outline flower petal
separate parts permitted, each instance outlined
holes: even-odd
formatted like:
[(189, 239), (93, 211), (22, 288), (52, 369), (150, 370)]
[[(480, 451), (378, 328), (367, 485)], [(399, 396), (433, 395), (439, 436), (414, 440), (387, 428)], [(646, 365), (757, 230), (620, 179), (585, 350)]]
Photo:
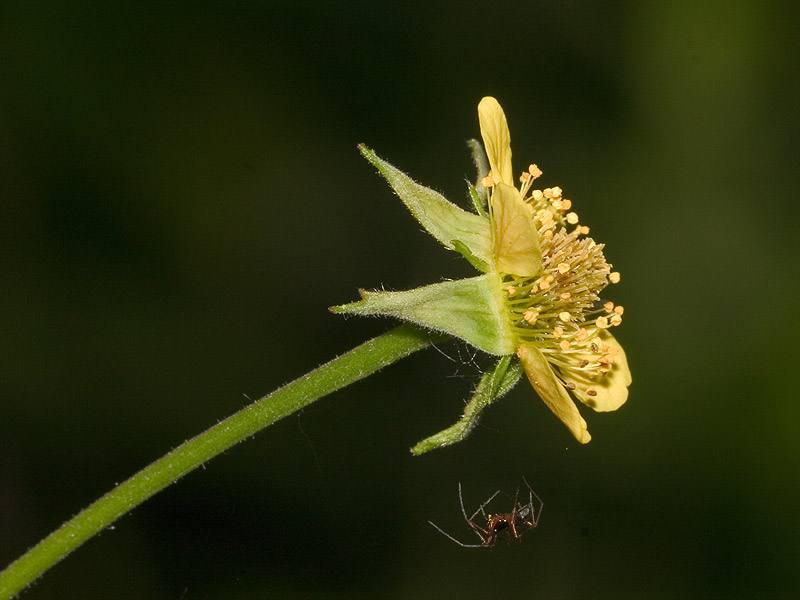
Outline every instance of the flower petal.
[(495, 98), (487, 96), (482, 99), (478, 106), (478, 111), (481, 133), (489, 160), (492, 173), (496, 183), (502, 182), (510, 185), (514, 185), (511, 159), (510, 134), (503, 109)]
[(575, 404), (555, 374), (542, 353), (534, 345), (523, 345), (518, 348), (517, 354), (531, 384), (544, 402), (557, 417), (567, 426), (578, 441), (583, 444), (588, 443), (591, 439), (586, 423), (579, 413)]
[[(579, 374), (571, 373), (569, 380), (576, 383), (576, 389), (572, 392), (581, 402), (599, 412), (615, 411), (626, 402), (628, 395), (628, 387), (631, 383), (632, 379), (625, 353), (621, 346), (607, 330), (601, 330), (597, 333), (601, 342), (617, 349), (615, 358), (610, 371), (602, 377), (593, 379)], [(589, 389), (593, 390), (596, 395), (589, 395), (585, 392)], [(576, 360), (582, 360), (580, 354), (576, 354)], [(593, 357), (587, 354), (587, 360)]]
[(491, 197), (492, 218), (495, 227), (494, 246), (495, 262), (499, 272), (525, 277), (538, 275), (542, 269), (542, 260), (538, 234), (529, 210), (517, 188), (501, 183), (494, 186)]

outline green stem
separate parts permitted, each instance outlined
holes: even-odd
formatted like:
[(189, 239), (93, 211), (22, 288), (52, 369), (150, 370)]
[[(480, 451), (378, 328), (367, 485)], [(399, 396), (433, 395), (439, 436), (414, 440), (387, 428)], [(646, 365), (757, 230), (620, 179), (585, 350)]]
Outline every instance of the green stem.
[(0, 573), (0, 600), (10, 598), (92, 536), (144, 501), (202, 464), (265, 427), (330, 393), (361, 379), (394, 362), (436, 341), (440, 337), (411, 325), (403, 325), (365, 343), (255, 402), (181, 445), (116, 487), (56, 530)]

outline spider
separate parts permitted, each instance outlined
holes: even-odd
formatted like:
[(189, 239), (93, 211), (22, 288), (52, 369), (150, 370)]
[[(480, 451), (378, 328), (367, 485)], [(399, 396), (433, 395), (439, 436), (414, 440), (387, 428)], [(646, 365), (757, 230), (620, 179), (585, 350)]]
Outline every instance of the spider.
[[(527, 504), (519, 503), (519, 488), (515, 494), (513, 507), (511, 513), (487, 514), (484, 509), (500, 492), (499, 489), (480, 505), (471, 516), (467, 516), (463, 501), (461, 485), (459, 482), (459, 499), (462, 513), (466, 522), (481, 540), (480, 544), (466, 544), (456, 539), (431, 521), (428, 522), (441, 533), (460, 546), (466, 548), (486, 548), (493, 547), (496, 543), (499, 532), (506, 530), (511, 538), (518, 539), (527, 531), (537, 527), (543, 507), (543, 502), (528, 484), (527, 480), (523, 477), (525, 484), (529, 491), (529, 498)], [(487, 523), (482, 527), (473, 521), (478, 513), (482, 514)]]

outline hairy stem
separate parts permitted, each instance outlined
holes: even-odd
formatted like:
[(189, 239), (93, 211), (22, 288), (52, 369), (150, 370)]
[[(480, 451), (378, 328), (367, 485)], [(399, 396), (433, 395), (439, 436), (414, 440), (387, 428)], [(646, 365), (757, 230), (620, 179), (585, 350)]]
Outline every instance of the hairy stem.
[(260, 399), (181, 445), (114, 488), (41, 541), (0, 573), (0, 600), (10, 598), (87, 540), (144, 501), (202, 464), (260, 430), (322, 397), (361, 379), (394, 362), (433, 343), (439, 337), (412, 325), (402, 325), (361, 345)]

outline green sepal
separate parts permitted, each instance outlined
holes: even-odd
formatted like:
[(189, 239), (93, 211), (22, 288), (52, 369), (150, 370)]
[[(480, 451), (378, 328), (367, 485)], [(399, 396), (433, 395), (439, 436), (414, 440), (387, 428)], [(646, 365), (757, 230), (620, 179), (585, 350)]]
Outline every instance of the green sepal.
[(522, 374), (522, 368), (518, 360), (511, 363), (512, 355), (506, 355), (501, 358), (493, 370), (485, 373), (481, 379), (472, 397), (466, 406), (462, 416), (454, 425), (421, 441), (411, 449), (412, 454), (419, 455), (431, 450), (456, 443), (466, 438), (475, 426), (483, 409), (510, 390), (519, 380)]
[(475, 256), (486, 263), (490, 263), (492, 259), (492, 235), (488, 219), (461, 209), (437, 192), (416, 182), (404, 173), (379, 157), (372, 150), (361, 144), (359, 149), (364, 157), (380, 172), (414, 216), (427, 231), (448, 249), (455, 249), (451, 241), (458, 240)]
[(482, 216), (488, 218), (488, 215), (484, 206), (484, 202), (481, 197), (476, 187), (469, 183), (468, 184), (468, 191), (469, 195), (477, 214)]
[(516, 344), (502, 294), (500, 276), (493, 272), (476, 277), (452, 281), (446, 281), (405, 291), (393, 292), (373, 292), (361, 290), (362, 299), (356, 302), (330, 308), (333, 313), (392, 316), (463, 339), (481, 350), (494, 355), (505, 355), (515, 352)]
[(453, 249), (460, 253), (471, 265), (479, 271), (485, 273), (490, 271), (490, 267), (488, 263), (473, 255), (469, 249), (459, 240), (452, 240), (451, 242)]
[(482, 181), (489, 173), (490, 167), (488, 158), (482, 144), (477, 139), (470, 139), (467, 143), (472, 155), (473, 163), (475, 165), (477, 173), (475, 186), (474, 187), (483, 204), (488, 203), (488, 192), (487, 187), (483, 186)]

